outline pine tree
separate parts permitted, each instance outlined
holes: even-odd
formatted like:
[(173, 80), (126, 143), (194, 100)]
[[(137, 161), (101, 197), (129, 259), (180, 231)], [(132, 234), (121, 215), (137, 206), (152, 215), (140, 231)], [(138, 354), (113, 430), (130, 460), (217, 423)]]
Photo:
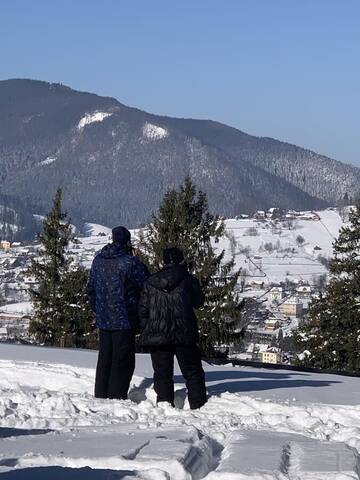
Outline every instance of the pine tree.
[(239, 316), (238, 301), (235, 289), (240, 272), (235, 271), (234, 256), (228, 262), (224, 261), (225, 251), (216, 252), (214, 247), (225, 234), (224, 222), (209, 212), (206, 194), (198, 190), (189, 177), (178, 189), (171, 189), (165, 195), (157, 215), (153, 215), (151, 223), (141, 235), (139, 246), (144, 259), (148, 264), (151, 270), (155, 271), (162, 267), (162, 250), (167, 247), (174, 246), (181, 248), (188, 263), (189, 270), (198, 278), (206, 294), (206, 303), (198, 312), (200, 335), (200, 344), (202, 351), (205, 355), (214, 355), (216, 350), (222, 345), (231, 343), (236, 337), (235, 329)]
[(300, 363), (306, 366), (311, 366), (320, 368), (353, 371), (359, 371), (360, 367), (360, 201), (349, 215), (349, 225), (341, 228), (338, 239), (334, 243), (334, 256), (330, 263), (331, 279), (324, 293), (313, 304), (310, 311), (310, 321), (301, 328), (295, 338), (296, 345), (302, 353)]
[(40, 344), (67, 346), (77, 345), (78, 337), (90, 331), (91, 319), (92, 315), (89, 307), (86, 302), (84, 289), (86, 282), (85, 273), (81, 268), (72, 263), (72, 258), (67, 255), (67, 248), (73, 237), (67, 214), (62, 211), (62, 190), (58, 189), (55, 196), (52, 209), (43, 221), (43, 228), (38, 238), (40, 242), (39, 258), (32, 260), (28, 275), (33, 276), (38, 284), (37, 288), (30, 291), (34, 306), (34, 314), (30, 326), (30, 333)]

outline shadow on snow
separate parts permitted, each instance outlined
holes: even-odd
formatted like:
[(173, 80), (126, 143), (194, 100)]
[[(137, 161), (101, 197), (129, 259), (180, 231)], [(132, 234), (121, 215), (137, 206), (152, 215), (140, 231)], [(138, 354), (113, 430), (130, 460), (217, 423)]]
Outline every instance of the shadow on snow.
[[(212, 395), (218, 395), (226, 392), (233, 393), (242, 393), (258, 391), (263, 391), (277, 389), (309, 387), (326, 387), (338, 383), (343, 383), (340, 381), (334, 381), (311, 379), (311, 375), (304, 373), (295, 373), (257, 372), (225, 370), (214, 371), (206, 372), (207, 391)], [(181, 375), (177, 375), (174, 379), (175, 383), (183, 383), (184, 379)], [(247, 380), (250, 378), (255, 378), (255, 380)]]
[(34, 435), (40, 435), (44, 434), (49, 433), (54, 430), (46, 429), (26, 429), (14, 428), (0, 427), (0, 438), (4, 438), (21, 436)]
[(15, 470), (8, 472), (0, 473), (0, 480), (49, 480), (119, 480), (132, 477), (136, 478), (136, 472), (132, 471), (92, 469), (88, 467), (80, 468), (70, 468), (54, 466), (50, 467), (45, 467), (27, 468)]

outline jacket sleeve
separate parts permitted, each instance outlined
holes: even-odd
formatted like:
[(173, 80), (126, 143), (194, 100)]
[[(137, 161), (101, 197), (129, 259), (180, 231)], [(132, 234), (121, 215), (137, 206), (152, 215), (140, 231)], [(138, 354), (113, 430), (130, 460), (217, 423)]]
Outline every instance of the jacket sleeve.
[(86, 291), (90, 305), (91, 309), (95, 314), (96, 308), (96, 300), (95, 279), (96, 278), (95, 271), (95, 262), (93, 262), (91, 268), (88, 281), (86, 287)]
[(138, 312), (139, 324), (140, 332), (141, 334), (144, 330), (146, 326), (149, 316), (149, 293), (147, 284), (145, 283), (142, 290), (138, 306)]
[(193, 308), (197, 309), (202, 307), (204, 305), (205, 299), (205, 295), (203, 291), (197, 278), (192, 275), (190, 275), (191, 286), (192, 292), (192, 296)]
[(143, 285), (145, 281), (150, 275), (148, 269), (138, 258), (134, 257), (133, 258), (132, 267), (130, 273), (130, 281), (133, 286), (135, 286), (136, 290), (140, 293), (143, 287)]

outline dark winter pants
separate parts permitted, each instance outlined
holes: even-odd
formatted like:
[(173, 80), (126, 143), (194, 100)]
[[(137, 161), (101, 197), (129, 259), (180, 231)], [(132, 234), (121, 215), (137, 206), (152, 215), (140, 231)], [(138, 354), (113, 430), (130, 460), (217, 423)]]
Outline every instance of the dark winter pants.
[(95, 384), (95, 397), (99, 398), (122, 399), (126, 399), (130, 383), (135, 367), (135, 339), (133, 330), (118, 330), (114, 331), (100, 330), (100, 342)]
[(205, 377), (201, 362), (200, 352), (197, 346), (163, 346), (161, 347), (153, 347), (151, 350), (151, 356), (154, 372), (154, 388), (157, 395), (157, 402), (165, 401), (174, 404), (174, 382), (173, 378), (174, 372), (174, 355), (176, 356), (187, 387), (189, 403), (191, 409), (199, 408), (206, 403), (206, 394)]

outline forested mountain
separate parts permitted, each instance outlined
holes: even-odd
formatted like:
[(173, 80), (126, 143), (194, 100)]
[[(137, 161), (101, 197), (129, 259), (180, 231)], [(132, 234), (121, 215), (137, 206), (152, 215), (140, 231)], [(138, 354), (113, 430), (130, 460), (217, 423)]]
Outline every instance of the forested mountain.
[(220, 214), (228, 216), (273, 206), (302, 209), (320, 208), (335, 202), (346, 194), (356, 194), (360, 179), (360, 169), (340, 163), (307, 150), (271, 139), (254, 137), (220, 123), (209, 121), (178, 119), (154, 115), (123, 105), (114, 99), (76, 91), (62, 85), (30, 80), (8, 80), (0, 82), (0, 192), (31, 206), (35, 213), (42, 213), (48, 209), (56, 188), (60, 186), (64, 188), (64, 205), (78, 225), (83, 220), (110, 225), (124, 223), (133, 228), (147, 222), (152, 211), (156, 210), (167, 187), (179, 184), (187, 174), (208, 193), (211, 206)]
[(270, 138), (252, 136), (233, 128), (215, 121), (191, 120), (171, 119), (171, 122), (187, 134), (191, 134), (205, 143), (215, 146), (228, 153), (236, 160), (245, 160), (273, 174), (286, 180), (312, 196), (325, 200), (332, 204), (343, 198), (346, 193), (352, 197), (356, 196), (360, 191), (360, 169), (352, 165), (340, 162), (306, 149)]
[(7, 240), (11, 241), (20, 240), (29, 240), (34, 239), (38, 230), (39, 224), (34, 217), (31, 210), (27, 209), (20, 200), (5, 196), (0, 194), (0, 240)]

